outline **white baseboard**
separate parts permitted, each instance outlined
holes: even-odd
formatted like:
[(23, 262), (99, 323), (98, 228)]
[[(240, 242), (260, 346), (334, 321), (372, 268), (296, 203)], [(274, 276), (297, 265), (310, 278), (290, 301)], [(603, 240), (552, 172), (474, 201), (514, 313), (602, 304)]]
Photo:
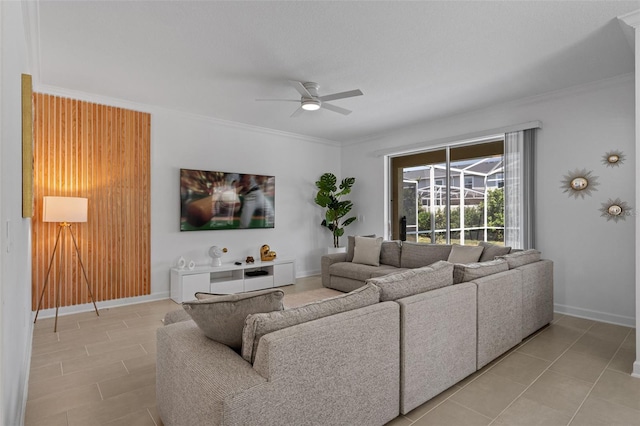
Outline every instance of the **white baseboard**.
[[(96, 302), (98, 309), (117, 307), (166, 299), (170, 298), (170, 292), (167, 291), (148, 295)], [(58, 316), (68, 315), (82, 312), (95, 311), (92, 303), (85, 304), (62, 307), (59, 308)], [(55, 317), (55, 308), (50, 308), (48, 309), (43, 309), (38, 313), (38, 318), (50, 318)], [(35, 318), (35, 310), (32, 314), (32, 318)]]
[(633, 371), (631, 375), (634, 377), (639, 378), (640, 378), (640, 359), (639, 359), (635, 361), (633, 365)]
[(586, 309), (558, 304), (554, 304), (554, 311), (560, 313), (592, 320), (635, 328), (636, 326), (635, 318)]
[(310, 271), (301, 271), (297, 272), (296, 277), (297, 278), (303, 278), (313, 276), (322, 274), (320, 270), (312, 270)]
[(25, 421), (26, 413), (26, 408), (28, 397), (29, 384), (31, 361), (33, 343), (33, 334), (34, 326), (33, 321), (29, 321), (29, 329), (28, 331), (29, 337), (27, 341), (28, 345), (23, 363), (25, 371), (24, 386), (24, 391), (22, 396), (20, 417), (21, 417), (19, 424), (23, 425)]

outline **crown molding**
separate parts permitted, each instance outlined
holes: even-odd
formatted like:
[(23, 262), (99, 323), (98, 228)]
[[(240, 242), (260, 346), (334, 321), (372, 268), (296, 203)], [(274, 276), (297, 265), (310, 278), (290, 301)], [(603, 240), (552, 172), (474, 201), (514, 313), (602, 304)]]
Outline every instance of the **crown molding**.
[(163, 113), (189, 119), (260, 134), (266, 134), (301, 140), (306, 142), (336, 147), (340, 147), (343, 145), (338, 141), (314, 137), (257, 126), (247, 124), (243, 123), (206, 116), (186, 111), (159, 106), (146, 104), (104, 96), (52, 86), (39, 84), (34, 86), (34, 92), (47, 94), (107, 105), (134, 110), (151, 114)]
[(347, 141), (343, 143), (344, 147), (379, 141), (392, 139), (410, 129), (419, 129), (426, 126), (433, 126), (440, 125), (452, 122), (458, 122), (474, 116), (480, 113), (489, 113), (493, 111), (498, 111), (506, 109), (515, 109), (521, 107), (577, 95), (630, 82), (635, 83), (635, 73), (628, 73), (621, 75), (592, 82), (571, 86), (553, 91), (505, 102), (482, 108), (474, 109), (457, 114), (450, 115), (418, 123), (405, 127), (355, 140)]
[(628, 25), (634, 28), (638, 28), (640, 25), (640, 10), (636, 10), (620, 16), (619, 15), (618, 19)]

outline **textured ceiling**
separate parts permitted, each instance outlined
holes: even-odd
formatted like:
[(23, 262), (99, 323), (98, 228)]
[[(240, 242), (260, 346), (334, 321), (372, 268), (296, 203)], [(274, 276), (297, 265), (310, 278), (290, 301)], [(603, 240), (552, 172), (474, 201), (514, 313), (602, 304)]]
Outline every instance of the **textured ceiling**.
[[(616, 17), (640, 8), (640, 1), (414, 1), (410, 2), (360, 1), (346, 2), (280, 1), (38, 1), (37, 16), (37, 86), (61, 88), (191, 112), (202, 115), (339, 142), (360, 141), (405, 126), (500, 103), (633, 72), (634, 54)], [(255, 98), (300, 98), (287, 80), (312, 81), (320, 84), (320, 95), (360, 88), (365, 95), (331, 102), (354, 112), (347, 117), (324, 109), (289, 118), (298, 104), (283, 102), (255, 102)]]

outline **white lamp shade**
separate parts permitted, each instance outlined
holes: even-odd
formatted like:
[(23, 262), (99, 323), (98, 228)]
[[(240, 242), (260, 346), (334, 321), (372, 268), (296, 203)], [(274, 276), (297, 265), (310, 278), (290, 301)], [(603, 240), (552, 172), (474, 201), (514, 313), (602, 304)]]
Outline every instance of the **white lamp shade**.
[(43, 222), (87, 222), (88, 198), (70, 197), (65, 197), (45, 196), (43, 199)]

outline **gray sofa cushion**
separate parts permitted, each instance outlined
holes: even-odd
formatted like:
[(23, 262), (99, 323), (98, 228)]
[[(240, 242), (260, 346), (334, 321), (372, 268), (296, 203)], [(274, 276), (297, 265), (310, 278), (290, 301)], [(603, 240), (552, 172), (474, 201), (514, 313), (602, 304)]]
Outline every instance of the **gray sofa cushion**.
[(253, 364), (260, 337), (272, 332), (339, 313), (356, 309), (378, 303), (380, 298), (380, 291), (375, 285), (366, 285), (349, 293), (331, 298), (306, 304), (295, 308), (267, 313), (248, 315), (242, 333), (242, 357)]
[(497, 259), (491, 261), (466, 264), (455, 264), (453, 274), (454, 284), (471, 281), (489, 275), (509, 270), (509, 267), (507, 261), (503, 259)]
[(331, 276), (338, 276), (358, 280), (363, 282), (372, 277), (383, 275), (398, 271), (398, 268), (382, 264), (377, 267), (369, 265), (356, 264), (351, 262), (339, 262), (329, 266), (329, 272)]
[(504, 259), (508, 262), (509, 269), (513, 269), (527, 264), (539, 261), (541, 258), (541, 252), (534, 249), (529, 249), (527, 250), (519, 251), (506, 255), (498, 257)]
[(179, 322), (191, 320), (191, 316), (183, 309), (179, 309), (166, 313), (163, 319), (163, 323), (165, 326), (168, 325)]
[(383, 241), (382, 243), (380, 255), (380, 263), (400, 268), (401, 266), (401, 240), (393, 240), (391, 241)]
[(184, 302), (183, 307), (207, 337), (237, 350), (241, 349), (242, 343), (242, 332), (247, 315), (255, 313), (278, 311), (283, 310), (283, 302), (284, 292), (278, 288), (266, 290), (220, 296), (213, 296), (194, 301)]
[(383, 239), (382, 237), (375, 238), (355, 236), (354, 256), (351, 262), (356, 263), (376, 266), (380, 266), (380, 256), (381, 246)]
[(380, 301), (392, 301), (413, 295), (453, 284), (453, 264), (445, 261), (439, 261), (430, 266), (412, 269), (383, 276), (374, 278), (367, 280), (367, 284), (374, 284), (380, 288)]
[[(347, 244), (346, 261), (348, 262), (352, 262), (354, 254), (355, 242), (355, 236), (351, 235), (347, 237), (348, 242)], [(376, 237), (375, 233), (370, 235), (366, 235), (362, 237), (376, 238), (374, 237)]]
[(469, 246), (454, 244), (449, 255), (447, 260), (452, 263), (471, 263), (478, 262), (483, 251), (483, 248), (479, 246)]
[(494, 260), (498, 256), (503, 256), (509, 254), (512, 248), (508, 246), (501, 246), (493, 244), (486, 242), (480, 242), (479, 246), (483, 247), (483, 251), (479, 261), (482, 262)]
[(447, 260), (451, 250), (451, 245), (439, 244), (430, 244), (407, 242), (403, 242), (402, 246), (401, 261), (401, 268), (418, 268), (430, 265), (440, 260)]

